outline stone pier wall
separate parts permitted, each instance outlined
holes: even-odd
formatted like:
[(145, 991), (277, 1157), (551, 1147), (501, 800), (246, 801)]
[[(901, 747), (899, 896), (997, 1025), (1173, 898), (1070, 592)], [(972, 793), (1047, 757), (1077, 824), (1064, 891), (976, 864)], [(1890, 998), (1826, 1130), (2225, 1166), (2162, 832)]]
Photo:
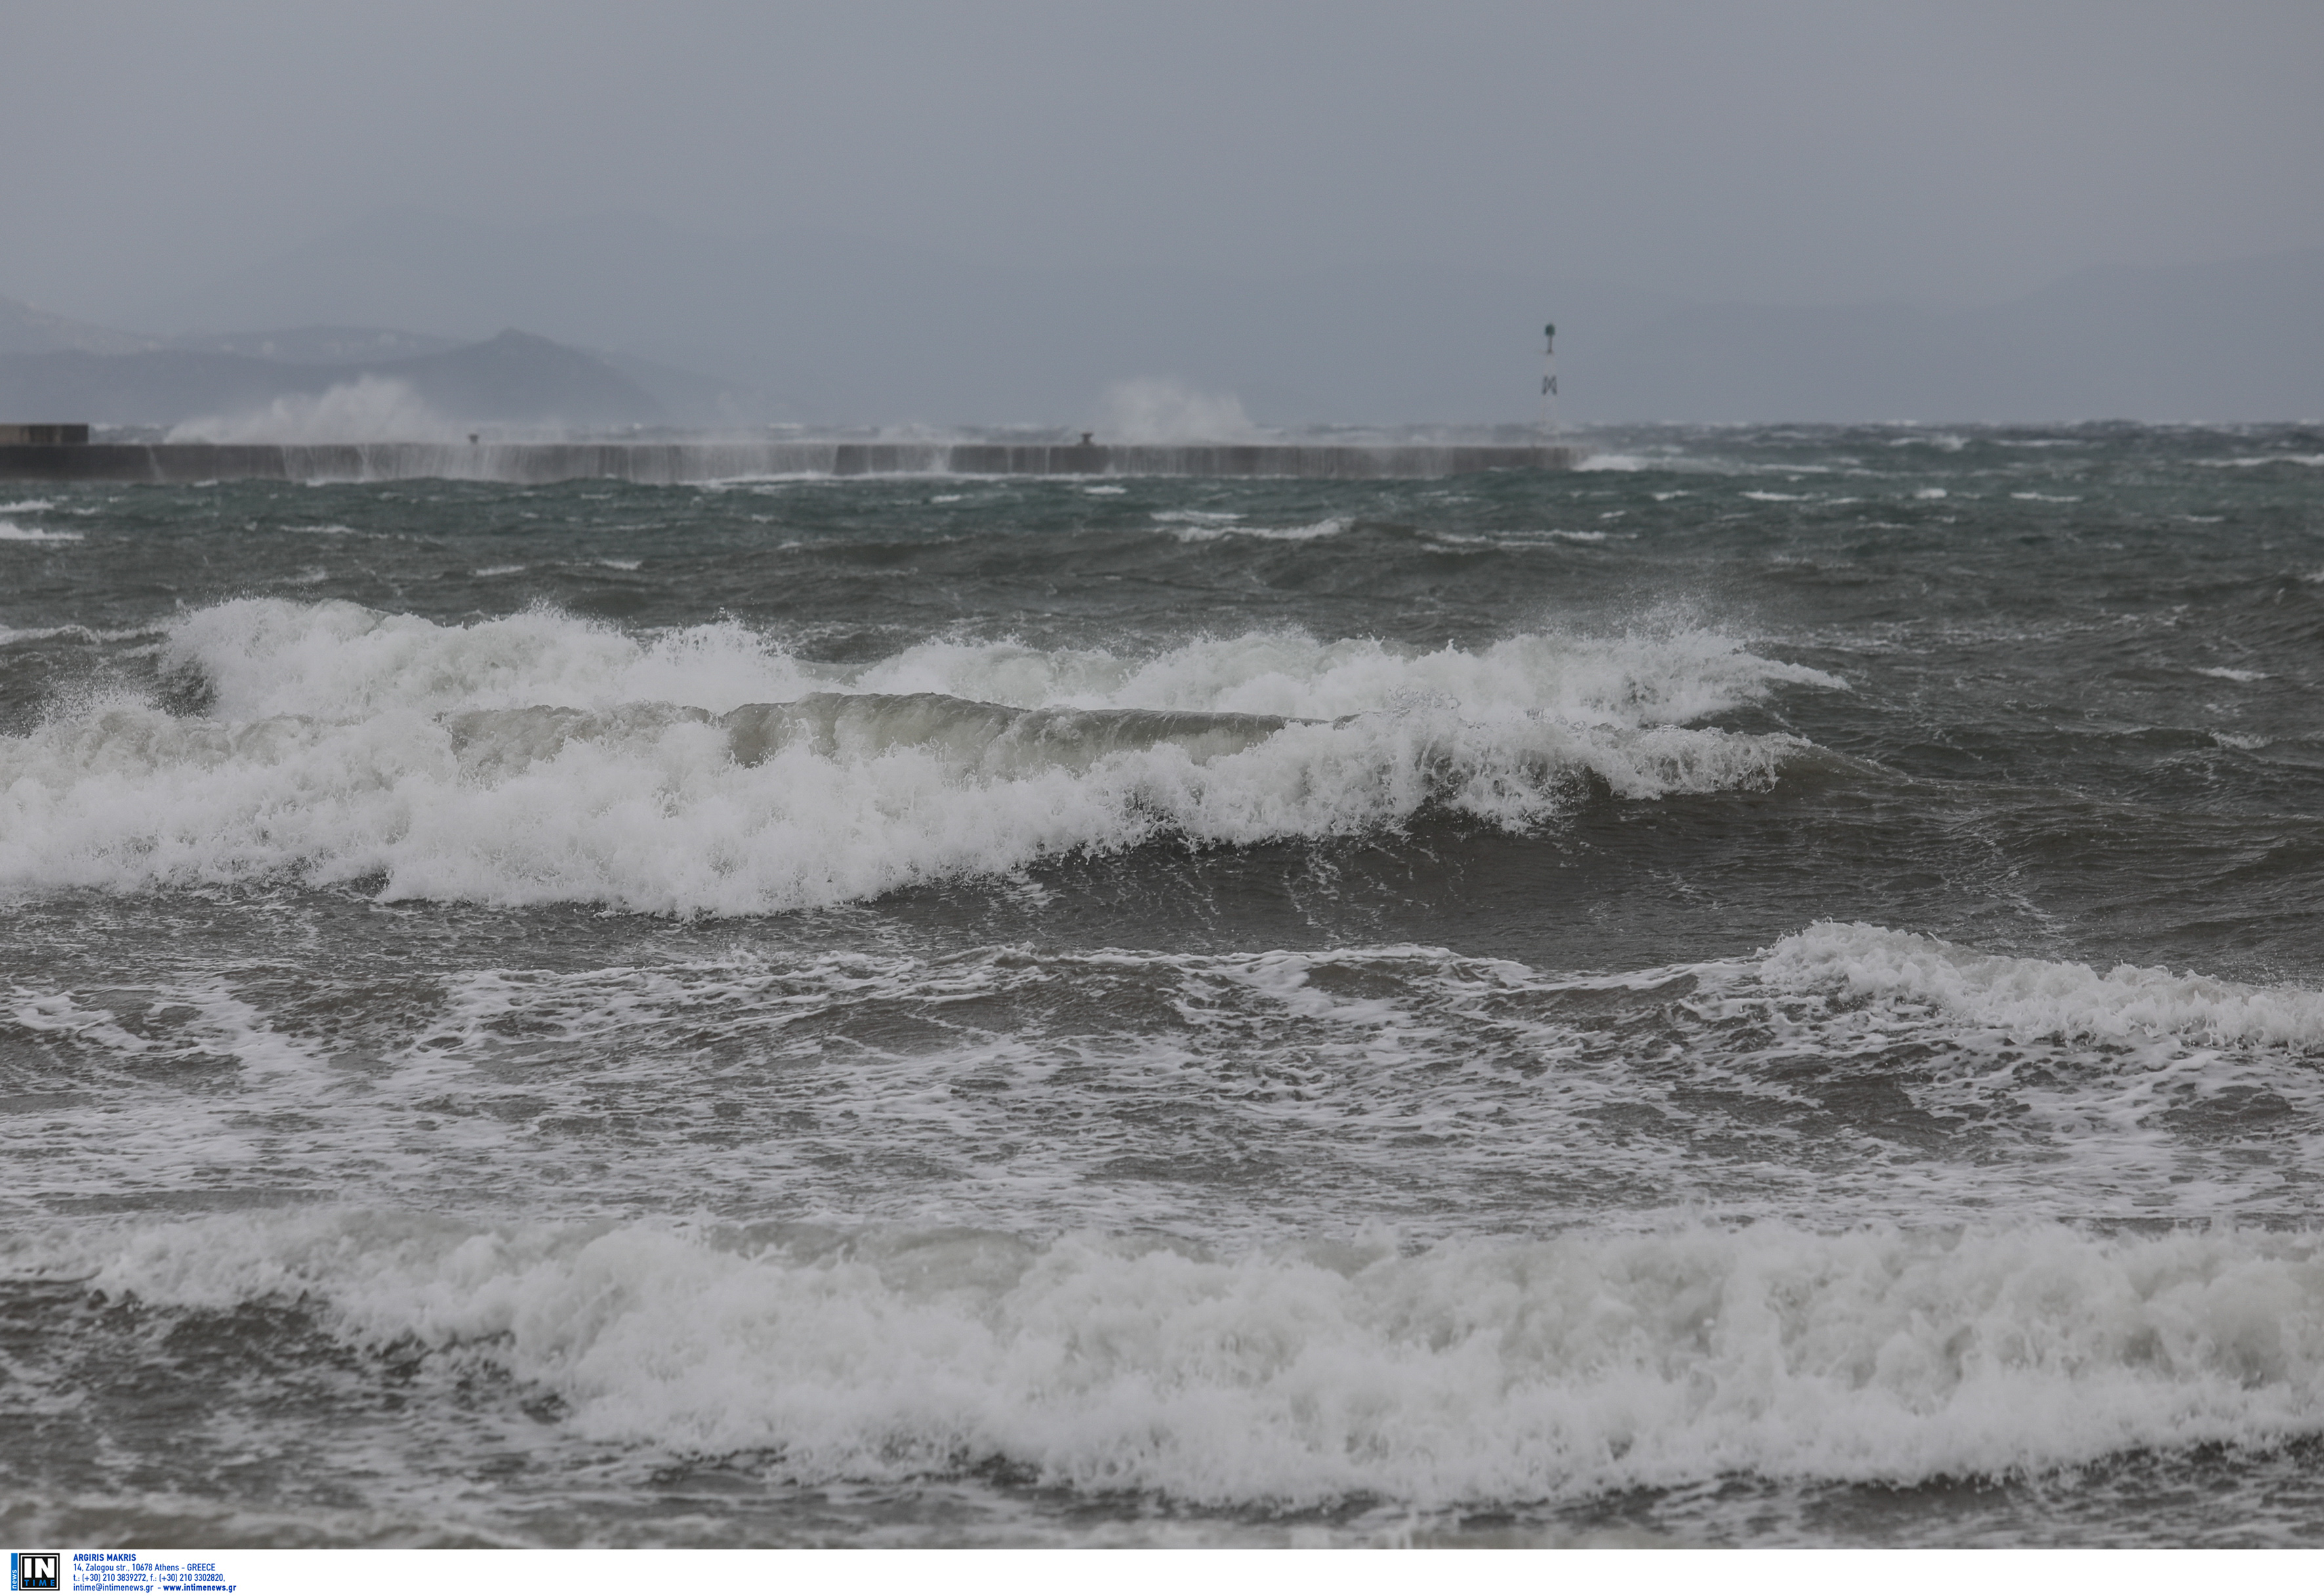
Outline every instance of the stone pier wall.
[(1491, 470), (1558, 470), (1579, 465), (1583, 451), (1565, 447), (1305, 445), (1302, 444), (1089, 445), (957, 443), (737, 442), (275, 445), (153, 444), (0, 445), (0, 480), (190, 483), (217, 480), (369, 481), (433, 478), (535, 484), (591, 478), (666, 484), (794, 475), (1139, 475), (1342, 478), (1429, 477)]

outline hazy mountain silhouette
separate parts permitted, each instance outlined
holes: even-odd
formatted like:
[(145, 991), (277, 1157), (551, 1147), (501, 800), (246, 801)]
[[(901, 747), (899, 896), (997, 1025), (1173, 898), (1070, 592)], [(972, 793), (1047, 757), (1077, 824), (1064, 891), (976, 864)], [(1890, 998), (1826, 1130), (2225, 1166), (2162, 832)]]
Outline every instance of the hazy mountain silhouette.
[(211, 348), (166, 348), (104, 355), (74, 348), (0, 356), (0, 413), (13, 417), (90, 420), (100, 424), (161, 426), (263, 411), (281, 399), (319, 396), (368, 378), (399, 384), (441, 421), (603, 427), (665, 420), (665, 411), (640, 383), (595, 356), (530, 334), (510, 331), (482, 342), (389, 360), (338, 363), (298, 362)]
[(0, 298), (0, 355), (78, 351), (99, 355), (125, 354), (164, 347), (165, 339), (77, 321), (41, 310), (16, 300)]
[(1286, 279), (1250, 281), (1173, 272), (1022, 272), (955, 260), (896, 244), (807, 233), (733, 239), (690, 233), (643, 217), (604, 216), (532, 227), (501, 227), (416, 212), (389, 212), (174, 299), (134, 319), (159, 331), (309, 321), (412, 327), (463, 336), (518, 322), (558, 338), (749, 383), (765, 393), (772, 420), (1085, 422), (1113, 381), (1158, 375), (1239, 394), (1255, 417), (1281, 420), (1493, 420), (1530, 415), (1537, 380), (1540, 324), (1554, 317), (1572, 329), (1560, 354), (1582, 383), (1596, 350), (1675, 302), (1612, 284), (1572, 283), (1555, 291), (1526, 279), (1420, 267), (1352, 267)]
[[(1536, 413), (1540, 324), (1557, 321), (1565, 418), (1573, 420), (2282, 420), (2324, 416), (2324, 250), (2170, 269), (2093, 268), (2009, 304), (1984, 308), (1687, 306), (1644, 291), (1416, 266), (1353, 266), (1293, 278), (1248, 281), (1180, 272), (1025, 272), (947, 258), (900, 244), (816, 234), (716, 237), (622, 215), (515, 228), (400, 210), (385, 213), (152, 308), (135, 321), (190, 348), (250, 355), (277, 339), (277, 359), (357, 364), (349, 338), (405, 338), (407, 353), (517, 324), (599, 351), (650, 401), (646, 411), (578, 400), (565, 412), (577, 420), (650, 415), (689, 426), (785, 420), (1091, 424), (1111, 383), (1151, 375), (1237, 396), (1260, 421), (1522, 421)], [(303, 324), (299, 334), (196, 336), (192, 328)]]
[(234, 354), (294, 364), (360, 364), (447, 352), (472, 340), (383, 328), (322, 325), (260, 331), (183, 337), (171, 340), (172, 346), (206, 352)]

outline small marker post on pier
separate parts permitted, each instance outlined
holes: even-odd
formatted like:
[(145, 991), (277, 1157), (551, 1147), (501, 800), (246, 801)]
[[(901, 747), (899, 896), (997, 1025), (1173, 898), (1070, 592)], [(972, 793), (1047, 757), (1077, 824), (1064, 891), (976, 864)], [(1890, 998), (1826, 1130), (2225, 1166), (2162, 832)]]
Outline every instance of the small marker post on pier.
[(1560, 438), (1555, 403), (1558, 392), (1554, 356), (1554, 323), (1545, 326), (1545, 362), (1541, 390), (1541, 411), (1540, 429), (1545, 439), (1554, 445)]

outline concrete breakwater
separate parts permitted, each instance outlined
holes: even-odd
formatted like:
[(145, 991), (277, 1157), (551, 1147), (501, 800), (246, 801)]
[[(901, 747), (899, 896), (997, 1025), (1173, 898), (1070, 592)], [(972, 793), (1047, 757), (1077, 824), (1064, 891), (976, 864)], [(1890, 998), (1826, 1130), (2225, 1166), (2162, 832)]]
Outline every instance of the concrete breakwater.
[(202, 482), (215, 480), (364, 481), (424, 478), (532, 483), (595, 478), (665, 484), (757, 476), (888, 475), (1263, 476), (1327, 478), (1430, 477), (1491, 470), (1567, 470), (1579, 463), (1584, 451), (1562, 446), (1263, 444), (1133, 445), (965, 442), (702, 441), (435, 444), (155, 444), (0, 445), (0, 481)]

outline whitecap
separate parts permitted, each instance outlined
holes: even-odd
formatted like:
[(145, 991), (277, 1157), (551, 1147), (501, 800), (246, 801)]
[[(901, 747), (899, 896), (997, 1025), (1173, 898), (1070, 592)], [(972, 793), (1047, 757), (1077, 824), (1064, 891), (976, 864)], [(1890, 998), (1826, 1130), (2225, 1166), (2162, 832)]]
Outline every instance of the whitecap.
[(0, 642), (33, 641), (66, 638), (85, 641), (124, 641), (165, 635), (160, 627), (134, 627), (119, 629), (94, 629), (76, 623), (52, 627), (15, 629), (0, 626)]
[(1429, 541), (1442, 546), (1515, 549), (1536, 548), (1545, 542), (1560, 543), (1600, 544), (1616, 540), (1628, 541), (1637, 540), (1637, 533), (1589, 529), (1580, 530), (1545, 529), (1542, 530), (1482, 533), (1468, 533), (1436, 530), (1427, 533)]
[(0, 540), (35, 543), (59, 543), (82, 540), (82, 534), (75, 531), (54, 530), (25, 527), (9, 521), (0, 520)]
[(1761, 978), (1778, 987), (1816, 989), (1858, 999), (1897, 1000), (1934, 1006), (1974, 1023), (2026, 1035), (2097, 1038), (2170, 1037), (2215, 1045), (2277, 1045), (2306, 1050), (2324, 1047), (2324, 994), (2292, 987), (2254, 987), (2160, 968), (2119, 964), (2103, 973), (2080, 963), (1985, 955), (1937, 938), (1868, 925), (1825, 922), (1777, 943), (1761, 961)]
[(1343, 519), (1329, 518), (1315, 522), (1285, 527), (1249, 526), (1214, 521), (1172, 525), (1172, 533), (1184, 542), (1213, 541), (1228, 536), (1281, 541), (1304, 541), (1335, 536), (1346, 531), (1351, 523)]
[(1039, 1241), (993, 1229), (892, 1227), (763, 1234), (645, 1222), (498, 1225), (408, 1213), (331, 1211), (114, 1228), (70, 1227), (11, 1243), (14, 1271), (69, 1279), (151, 1313), (298, 1305), (346, 1346), (453, 1357), (551, 1396), (586, 1441), (710, 1458), (750, 1454), (779, 1481), (806, 1485), (942, 1480), (999, 1459), (1048, 1488), (1271, 1511), (1379, 1499), (1412, 1506), (1574, 1500), (1746, 1478), (1904, 1483), (2015, 1477), (2140, 1451), (2271, 1444), (2324, 1428), (2324, 1253), (2316, 1236), (2216, 1230), (2104, 1236), (2053, 1223), (1921, 1232), (1878, 1224), (1829, 1234), (1776, 1223), (1453, 1241), (1412, 1250), (1385, 1230), (1213, 1252), (1162, 1239), (1079, 1231)]
[(1591, 789), (1630, 799), (1766, 787), (1807, 745), (1790, 736), (1735, 733), (1688, 724), (1791, 685), (1843, 689), (1836, 677), (1751, 654), (1723, 635), (1697, 630), (1586, 639), (1539, 633), (1432, 651), (1276, 632), (1201, 641), (1146, 656), (985, 642), (929, 642), (862, 666), (803, 661), (734, 623), (636, 636), (544, 610), (455, 627), (340, 604), (242, 599), (172, 624), (161, 664), (208, 682), (216, 719), (179, 718), (142, 704), (100, 705), (0, 743), (0, 887), (16, 890), (293, 878), (320, 884), (377, 878), (389, 897), (519, 903), (588, 900), (661, 912), (755, 913), (857, 899), (946, 878), (1001, 876), (1062, 852), (1118, 850), (1166, 835), (1221, 846), (1393, 831), (1434, 807), (1512, 829), (1551, 824)]

